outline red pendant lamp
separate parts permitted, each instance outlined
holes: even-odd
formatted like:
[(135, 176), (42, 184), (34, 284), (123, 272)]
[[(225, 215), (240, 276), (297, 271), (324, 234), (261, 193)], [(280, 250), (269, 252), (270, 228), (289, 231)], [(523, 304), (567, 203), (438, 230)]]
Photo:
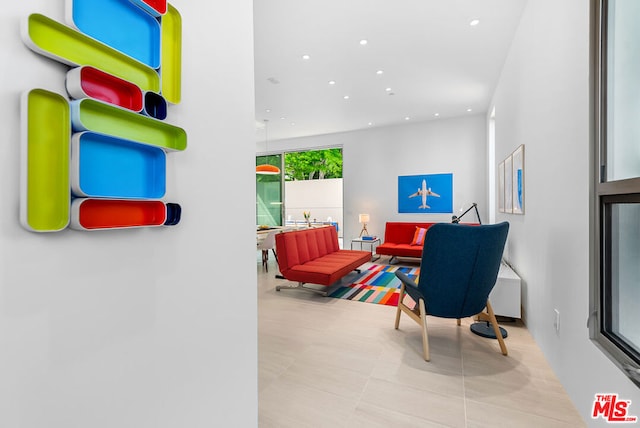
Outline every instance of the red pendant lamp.
[[(268, 164), (256, 165), (256, 174), (267, 175), (276, 175), (281, 173), (281, 170), (277, 166)], [(264, 119), (265, 127), (265, 151), (267, 151), (268, 138), (267, 137), (267, 131), (268, 119)]]
[(281, 173), (280, 169), (276, 166), (268, 164), (262, 164), (264, 165), (260, 165), (256, 166), (256, 174), (269, 175), (276, 175)]

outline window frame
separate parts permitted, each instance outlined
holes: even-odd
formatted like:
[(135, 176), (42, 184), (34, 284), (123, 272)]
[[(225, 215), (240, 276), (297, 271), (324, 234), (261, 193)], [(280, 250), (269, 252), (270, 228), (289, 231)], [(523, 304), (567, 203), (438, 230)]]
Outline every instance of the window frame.
[(590, 290), (590, 314), (588, 320), (589, 334), (591, 339), (617, 367), (621, 369), (636, 385), (640, 387), (640, 371), (638, 358), (634, 358), (621, 340), (613, 333), (608, 332), (606, 328), (605, 310), (606, 296), (611, 291), (606, 286), (606, 281), (612, 275), (605, 259), (607, 245), (611, 235), (605, 226), (607, 222), (607, 203), (622, 201), (640, 193), (640, 177), (607, 181), (607, 80), (607, 51), (608, 13), (610, 0), (591, 0), (592, 21), (591, 25), (592, 85), (591, 103), (593, 120), (592, 155), (592, 178), (590, 188), (591, 201), (590, 232), (590, 257), (591, 261)]

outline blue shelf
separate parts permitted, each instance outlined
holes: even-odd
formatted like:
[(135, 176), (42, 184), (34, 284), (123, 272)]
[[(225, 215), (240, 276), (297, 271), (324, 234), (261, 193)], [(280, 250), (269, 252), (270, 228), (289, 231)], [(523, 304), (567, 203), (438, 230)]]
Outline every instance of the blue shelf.
[(160, 148), (93, 132), (83, 132), (72, 136), (71, 157), (71, 184), (73, 193), (77, 196), (86, 197), (115, 198), (158, 199), (164, 196), (166, 189), (166, 153)]
[(66, 0), (72, 4), (68, 6), (67, 17), (79, 30), (113, 48), (120, 51), (141, 62), (155, 69), (160, 67), (160, 46), (161, 34), (160, 23), (152, 16), (128, 0)]

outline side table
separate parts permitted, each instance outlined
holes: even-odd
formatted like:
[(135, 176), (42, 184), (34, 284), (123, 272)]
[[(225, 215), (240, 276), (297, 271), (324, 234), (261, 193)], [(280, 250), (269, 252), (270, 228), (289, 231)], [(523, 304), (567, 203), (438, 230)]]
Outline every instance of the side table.
[(377, 260), (381, 257), (375, 253), (375, 249), (381, 242), (380, 238), (370, 239), (363, 239), (360, 237), (351, 239), (350, 249), (353, 250), (354, 243), (360, 243), (360, 250), (363, 250), (363, 244), (369, 244), (370, 246), (369, 248), (372, 255), (372, 262)]

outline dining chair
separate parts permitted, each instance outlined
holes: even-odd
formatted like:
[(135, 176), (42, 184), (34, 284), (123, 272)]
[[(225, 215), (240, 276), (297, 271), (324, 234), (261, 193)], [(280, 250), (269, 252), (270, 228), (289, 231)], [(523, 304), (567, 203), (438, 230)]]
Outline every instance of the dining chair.
[(277, 255), (275, 251), (275, 235), (280, 231), (276, 230), (268, 232), (265, 238), (257, 243), (257, 249), (261, 250), (262, 256), (262, 265), (268, 273), (268, 268), (269, 250), (272, 251), (277, 262)]

